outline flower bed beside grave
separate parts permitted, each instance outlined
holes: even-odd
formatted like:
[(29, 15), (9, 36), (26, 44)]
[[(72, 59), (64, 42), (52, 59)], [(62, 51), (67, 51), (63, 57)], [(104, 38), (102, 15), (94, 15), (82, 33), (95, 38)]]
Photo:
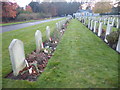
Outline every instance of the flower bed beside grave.
[[(8, 78), (16, 80), (21, 80), (36, 81), (37, 79), (37, 77), (41, 75), (47, 65), (48, 62), (51, 57), (54, 56), (54, 51), (55, 51), (58, 44), (65, 31), (70, 20), (69, 18), (68, 21), (67, 19), (64, 25), (63, 23), (59, 29), (57, 28), (55, 29), (53, 34), (51, 38), (49, 39), (51, 40), (47, 40), (44, 42), (43, 43), (44, 48), (41, 49), (39, 53), (35, 50), (34, 51), (33, 50), (31, 54), (27, 55), (26, 60), (28, 63), (28, 64), (24, 69), (20, 71), (18, 75), (16, 77), (13, 73), (13, 71), (11, 72), (6, 76), (4, 77), (7, 78)], [(30, 73), (29, 71), (31, 68), (32, 72)], [(59, 30), (56, 30), (57, 29)]]
[[(100, 36), (98, 37), (101, 38), (107, 45), (109, 45), (112, 49), (116, 50), (118, 42), (118, 40), (120, 33), (120, 29), (119, 29), (116, 31), (109, 32), (111, 33), (108, 35), (106, 35), (106, 30), (102, 28), (102, 31)], [(82, 23), (84, 23), (84, 18), (79, 18), (81, 19), (77, 18), (77, 20), (78, 20)], [(99, 31), (97, 27), (96, 30), (95, 34), (98, 36), (98, 31)], [(84, 24), (87, 28), (88, 28), (88, 24)], [(105, 36), (107, 41), (108, 42), (104, 41), (105, 40)], [(113, 24), (113, 27), (115, 27), (115, 24)], [(94, 29), (90, 30), (93, 31), (93, 30)], [(106, 25), (107, 25), (107, 24), (106, 23)], [(116, 26), (117, 26), (117, 25), (116, 24)], [(90, 29), (90, 28), (89, 27), (89, 29)]]

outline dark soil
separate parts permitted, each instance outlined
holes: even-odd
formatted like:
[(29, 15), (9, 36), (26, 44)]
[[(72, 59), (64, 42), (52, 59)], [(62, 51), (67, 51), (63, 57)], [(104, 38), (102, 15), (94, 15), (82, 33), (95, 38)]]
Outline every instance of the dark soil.
[(105, 30), (103, 28), (102, 31), (100, 38), (103, 40), (105, 39)]

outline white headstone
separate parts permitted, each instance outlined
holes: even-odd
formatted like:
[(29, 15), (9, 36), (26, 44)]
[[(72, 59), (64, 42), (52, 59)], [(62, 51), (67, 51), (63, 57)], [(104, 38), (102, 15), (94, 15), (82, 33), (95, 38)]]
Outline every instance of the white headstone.
[(107, 27), (105, 36), (105, 40), (107, 43), (106, 36), (109, 35), (112, 29), (112, 25), (110, 24), (108, 24)]
[(40, 51), (43, 47), (42, 38), (42, 34), (38, 29), (35, 33), (35, 37), (36, 45), (36, 51), (37, 53), (40, 52)]
[(117, 27), (115, 28), (119, 29), (120, 27), (120, 19), (118, 17), (117, 20)]
[(110, 19), (108, 17), (107, 25), (110, 24)]
[(100, 18), (99, 21), (99, 23), (103, 20)]
[(96, 32), (97, 25), (97, 21), (94, 21), (94, 31), (92, 32)]
[(59, 20), (58, 25), (58, 30), (61, 30), (61, 22)]
[(58, 31), (59, 28), (58, 23), (56, 23), (56, 28)]
[(86, 23), (86, 18), (84, 18), (84, 26)]
[(119, 37), (117, 45), (116, 50), (117, 51), (120, 53), (120, 34)]
[(88, 21), (88, 27), (90, 30), (90, 18)]
[(46, 28), (46, 36), (47, 40), (51, 40), (50, 37), (50, 27), (48, 25)]
[(93, 20), (91, 20), (91, 23), (90, 30), (94, 29), (93, 28)]
[(113, 18), (112, 21), (112, 26), (114, 26), (115, 18)]
[(106, 23), (106, 18), (104, 18), (104, 26)]
[(101, 36), (102, 30), (102, 22), (100, 22), (98, 30), (98, 36)]
[(9, 50), (11, 62), (12, 64), (13, 73), (16, 77), (19, 73), (19, 71), (20, 71), (24, 68), (26, 67), (25, 59), (24, 48), (23, 42), (17, 39), (13, 39), (9, 46)]

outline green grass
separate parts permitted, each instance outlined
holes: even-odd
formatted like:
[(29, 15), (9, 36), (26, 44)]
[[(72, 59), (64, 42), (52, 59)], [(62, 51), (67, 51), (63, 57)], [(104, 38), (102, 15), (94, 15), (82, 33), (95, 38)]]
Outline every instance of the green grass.
[[(106, 31), (107, 27), (107, 25), (102, 24), (102, 28)], [(112, 31), (117, 31), (118, 29), (116, 27), (112, 27)], [(99, 27), (99, 23), (95, 24), (97, 25), (97, 30)], [(88, 25), (88, 20), (86, 20), (86, 24)], [(93, 23), (93, 29), (94, 27), (94, 21)], [(103, 22), (104, 22), (104, 21), (103, 20)], [(115, 21), (115, 23), (116, 23), (116, 22)]]
[[(29, 20), (27, 21), (16, 22), (10, 23), (6, 23), (0, 24), (0, 26), (4, 26), (17, 24), (27, 23), (30, 22), (40, 21), (42, 20)], [(49, 18), (48, 18), (46, 19), (51, 19)], [(45, 19), (41, 19), (43, 20)]]
[(37, 21), (39, 20), (31, 20), (27, 21), (18, 22), (10, 23), (6, 23), (0, 24), (0, 26), (5, 26), (10, 25), (19, 24), (31, 22)]
[[(107, 25), (102, 24), (102, 28), (106, 31), (107, 29)], [(117, 31), (118, 29), (116, 27), (112, 27), (112, 31)], [(99, 23), (97, 23), (97, 27), (99, 28)]]
[[(62, 38), (55, 52), (54, 56), (50, 59), (48, 64), (45, 70), (41, 76), (40, 76), (36, 82), (32, 82), (21, 80), (15, 80), (7, 79), (3, 78), (3, 87), (6, 88), (90, 88), (96, 88), (94, 87), (100, 88), (104, 88), (117, 87), (118, 82), (118, 53), (116, 52), (108, 46), (99, 38), (94, 34), (78, 21), (76, 20), (72, 20), (68, 27), (68, 28)], [(25, 45), (25, 52), (28, 53), (35, 49), (34, 32), (35, 34), (36, 29), (40, 29), (45, 34), (44, 30), (47, 24), (51, 26), (49, 27), (53, 27), (53, 23), (57, 22), (55, 21), (52, 22), (46, 23), (39, 25), (34, 26), (24, 29), (9, 32), (3, 33), (3, 77), (11, 71), (11, 64), (9, 58), (8, 50), (8, 46), (13, 38), (17, 38), (23, 41)], [(42, 36), (45, 37), (45, 35)]]
[[(11, 68), (11, 64), (9, 54), (8, 47), (10, 43), (13, 39), (18, 39), (22, 41), (23, 41), (26, 55), (30, 53), (34, 50), (35, 50), (36, 47), (35, 42), (34, 33), (35, 35), (36, 30), (40, 30), (42, 32), (43, 40), (43, 42), (46, 38), (45, 34), (46, 28), (46, 26), (50, 26), (51, 30), (51, 35), (53, 32), (56, 24), (54, 24), (60, 20), (55, 20), (56, 21), (51, 21), (49, 22), (36, 25), (20, 29), (8, 32), (3, 32), (5, 33), (0, 34), (1, 37), (2, 35), (1, 43), (2, 41), (2, 46), (1, 45), (0, 47), (2, 47), (2, 73), (2, 77), (4, 77), (12, 70)], [(61, 20), (63, 19), (59, 19)]]

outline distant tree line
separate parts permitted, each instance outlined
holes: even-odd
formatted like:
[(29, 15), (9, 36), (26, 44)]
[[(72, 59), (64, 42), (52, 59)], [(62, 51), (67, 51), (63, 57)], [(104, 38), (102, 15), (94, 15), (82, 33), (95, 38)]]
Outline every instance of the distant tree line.
[(69, 2), (71, 3), (63, 2), (46, 2), (40, 3), (36, 2), (32, 2), (28, 5), (30, 5), (33, 11), (33, 12), (37, 13), (42, 12), (47, 14), (48, 13), (52, 15), (50, 16), (62, 16), (66, 14), (66, 15), (74, 13), (78, 10), (81, 3), (77, 2)]
[(77, 2), (68, 2), (70, 3), (66, 2), (43, 2), (41, 3), (37, 2), (33, 2), (33, 1), (29, 3), (30, 4), (26, 6), (25, 9), (21, 7), (18, 6), (17, 3), (7, 2), (0, 2), (0, 4), (2, 7), (2, 20), (6, 22), (8, 22), (12, 20), (18, 21), (27, 20), (35, 19), (46, 18), (51, 17), (64, 16), (69, 14), (73, 14), (74, 13), (78, 10), (81, 3)]
[[(18, 3), (6, 2), (0, 2), (0, 7), (2, 7), (2, 11), (0, 11), (0, 18), (1, 18), (3, 22), (15, 21), (19, 21), (35, 19), (47, 18), (51, 17), (64, 16), (69, 14), (71, 15), (76, 12), (80, 8), (83, 3), (84, 2), (67, 2), (64, 0), (60, 0), (62, 1), (60, 2), (57, 1), (61, 1), (59, 0), (55, 0), (57, 2), (53, 2), (55, 1), (53, 0), (51, 0), (51, 3), (50, 0), (43, 0), (44, 2), (41, 3), (32, 1), (32, 2), (28, 3), (30, 4), (28, 5), (24, 8), (19, 6), (19, 5), (16, 4)], [(120, 14), (120, 13), (117, 12), (120, 12), (120, 6), (115, 7), (111, 6), (109, 2), (97, 2), (95, 5), (94, 9), (93, 7), (93, 12), (96, 13), (105, 14), (109, 15), (107, 14)], [(119, 2), (118, 4), (120, 4)]]

